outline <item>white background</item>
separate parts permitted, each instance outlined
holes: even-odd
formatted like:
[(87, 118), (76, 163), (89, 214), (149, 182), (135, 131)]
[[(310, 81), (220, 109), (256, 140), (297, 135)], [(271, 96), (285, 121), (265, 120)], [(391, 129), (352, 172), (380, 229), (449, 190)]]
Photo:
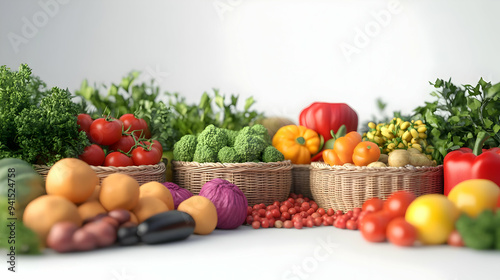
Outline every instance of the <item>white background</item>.
[(498, 38), (500, 1), (458, 1), (322, 0), (225, 0), (139, 1), (123, 0), (93, 1), (59, 0), (17, 1), (0, 0), (0, 63), (15, 69), (22, 63), (28, 63), (36, 74), (50, 85), (76, 90), (85, 77), (92, 82), (118, 82), (128, 71), (137, 70), (157, 78), (163, 90), (182, 93), (189, 102), (197, 102), (202, 92), (217, 88), (226, 94), (236, 93), (243, 98), (254, 96), (257, 101), (255, 108), (268, 114), (286, 116), (297, 122), (300, 111), (314, 101), (345, 102), (357, 111), (360, 123), (370, 120), (377, 112), (375, 100), (378, 96), (389, 103), (387, 114), (399, 109), (406, 115), (426, 101), (434, 100), (429, 94), (433, 89), (428, 82), (437, 78), (450, 79), (458, 84), (476, 84), (480, 77), (496, 83), (500, 76), (500, 42)]

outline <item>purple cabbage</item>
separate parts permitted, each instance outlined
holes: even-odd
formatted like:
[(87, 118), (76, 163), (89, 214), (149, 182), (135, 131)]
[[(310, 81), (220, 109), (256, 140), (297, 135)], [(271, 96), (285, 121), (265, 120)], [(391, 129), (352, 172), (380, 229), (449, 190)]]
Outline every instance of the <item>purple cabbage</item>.
[(234, 229), (243, 224), (246, 219), (248, 202), (246, 197), (242, 191), (237, 186), (226, 180), (218, 178), (216, 178), (204, 184), (201, 189), (199, 195), (207, 198), (213, 202), (216, 208), (218, 217), (217, 228), (222, 229)]
[(170, 182), (166, 182), (162, 184), (167, 187), (171, 193), (173, 198), (174, 204), (174, 209), (178, 209), (177, 208), (180, 203), (193, 195), (190, 191), (181, 187), (174, 183)]

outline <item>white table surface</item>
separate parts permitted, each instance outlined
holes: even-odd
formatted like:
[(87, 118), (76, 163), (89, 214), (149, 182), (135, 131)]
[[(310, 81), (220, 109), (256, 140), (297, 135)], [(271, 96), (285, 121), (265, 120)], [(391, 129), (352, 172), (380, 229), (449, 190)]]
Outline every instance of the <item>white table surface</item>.
[(202, 236), (192, 235), (188, 239), (173, 243), (154, 245), (139, 245), (131, 247), (114, 247), (87, 252), (60, 254), (47, 250), (40, 256), (17, 256), (17, 273), (7, 271), (8, 264), (2, 261), (0, 279), (83, 279), (90, 280), (187, 279), (288, 279), (292, 280), (311, 279), (417, 279), (470, 280), (500, 279), (500, 251), (476, 251), (471, 249), (446, 246), (420, 246), (409, 248), (401, 248), (389, 243), (378, 244), (366, 242), (359, 231), (342, 230), (329, 226), (300, 229), (253, 229), (248, 226), (242, 226), (235, 230), (216, 230), (211, 235)]

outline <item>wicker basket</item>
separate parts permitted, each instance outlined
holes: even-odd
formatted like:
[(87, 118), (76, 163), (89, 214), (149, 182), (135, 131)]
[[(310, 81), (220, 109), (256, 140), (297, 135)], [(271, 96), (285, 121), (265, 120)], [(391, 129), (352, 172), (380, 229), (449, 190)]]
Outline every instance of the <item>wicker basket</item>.
[[(128, 175), (136, 179), (139, 185), (149, 182), (154, 181), (161, 182), (161, 183), (165, 182), (165, 174), (166, 168), (164, 162), (161, 162), (155, 165), (142, 165), (138, 166), (116, 167), (92, 166), (90, 167), (95, 171), (100, 179), (100, 181), (109, 175), (115, 173), (123, 173)], [(35, 165), (35, 170), (41, 175), (45, 178), (49, 172), (50, 166), (42, 165)]]
[(291, 192), (304, 195), (305, 197), (312, 198), (312, 195), (310, 187), (310, 172), (311, 164), (293, 164), (292, 175), (292, 188)]
[(443, 169), (441, 165), (436, 167), (415, 167), (411, 166), (401, 167), (394, 167), (374, 168), (350, 166), (330, 166), (322, 162), (313, 162), (311, 165), (311, 171), (310, 180), (312, 195), (314, 199), (320, 207), (346, 211), (351, 210), (356, 207), (361, 207), (365, 200), (375, 197), (386, 199), (393, 191), (404, 190), (411, 191), (417, 196), (434, 193), (443, 193)]
[(227, 180), (238, 186), (245, 195), (248, 201), (248, 205), (252, 205), (260, 203), (270, 204), (275, 201), (282, 201), (286, 199), (290, 193), (292, 182), (292, 164), (288, 159), (287, 161), (267, 163), (255, 163), (251, 162), (245, 163), (205, 163), (174, 161), (172, 163), (174, 171), (174, 182), (180, 186), (189, 190), (194, 194), (198, 194), (204, 184), (209, 181), (215, 178), (219, 178)]

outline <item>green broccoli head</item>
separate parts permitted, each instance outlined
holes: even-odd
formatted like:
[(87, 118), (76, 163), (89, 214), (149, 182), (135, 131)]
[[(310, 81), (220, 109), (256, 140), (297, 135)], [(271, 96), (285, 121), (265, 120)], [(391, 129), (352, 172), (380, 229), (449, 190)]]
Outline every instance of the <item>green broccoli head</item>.
[(249, 127), (245, 127), (240, 131), (235, 139), (234, 148), (238, 154), (242, 157), (242, 162), (251, 162), (260, 160), (261, 154), (268, 145), (268, 144), (264, 138), (252, 132)]
[(225, 130), (220, 128), (215, 127), (212, 123), (211, 125), (209, 125), (199, 134), (197, 139), (199, 143), (203, 144), (218, 152), (221, 148), (228, 145), (228, 138)]
[(225, 132), (227, 136), (227, 146), (231, 147), (235, 147), (234, 146), (235, 139), (239, 132), (240, 131), (231, 130), (227, 129), (223, 129)]
[(271, 145), (271, 137), (270, 139), (269, 133), (266, 127), (261, 124), (256, 124), (252, 126), (251, 125), (250, 129), (253, 133), (260, 136), (270, 145)]
[(193, 159), (195, 152), (197, 144), (197, 140), (196, 136), (192, 135), (184, 135), (181, 139), (174, 144), (173, 153), (173, 159), (177, 161), (193, 161)]
[(265, 162), (274, 162), (283, 161), (284, 159), (284, 155), (278, 150), (275, 147), (271, 146), (267, 146), (264, 150), (262, 154), (262, 161)]
[(196, 162), (202, 163), (211, 162), (217, 162), (217, 160), (218, 152), (205, 144), (199, 142), (196, 146), (196, 150), (193, 157), (193, 161)]
[(236, 151), (233, 147), (226, 147), (228, 146), (224, 147), (218, 152), (218, 161), (222, 163), (238, 163), (242, 162), (242, 158), (241, 157)]

